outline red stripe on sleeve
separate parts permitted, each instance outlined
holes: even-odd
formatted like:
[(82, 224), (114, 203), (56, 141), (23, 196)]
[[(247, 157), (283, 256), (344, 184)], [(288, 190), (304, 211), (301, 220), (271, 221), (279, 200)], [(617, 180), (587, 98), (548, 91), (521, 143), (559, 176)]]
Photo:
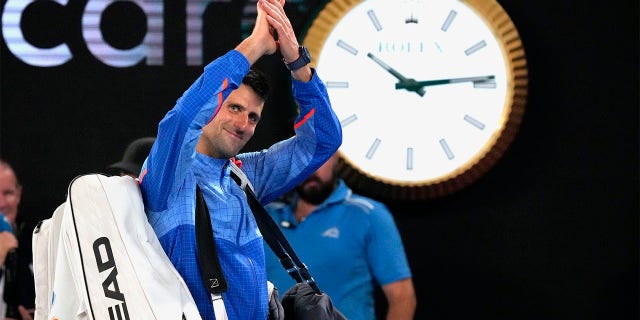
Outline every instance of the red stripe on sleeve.
[(228, 86), (228, 78), (225, 78), (223, 82), (223, 86), (221, 91), (218, 94), (218, 103), (215, 111), (212, 116), (207, 122), (207, 124), (213, 119), (220, 109), (222, 105), (223, 101), (223, 94), (224, 90), (226, 90)]
[(312, 108), (308, 114), (304, 116), (302, 120), (297, 123), (294, 124), (294, 129), (296, 129), (302, 125), (310, 118), (314, 115), (315, 111), (315, 108)]
[(148, 171), (149, 170), (145, 168), (145, 169), (140, 175), (138, 181), (138, 185), (141, 185), (143, 179), (147, 173)]

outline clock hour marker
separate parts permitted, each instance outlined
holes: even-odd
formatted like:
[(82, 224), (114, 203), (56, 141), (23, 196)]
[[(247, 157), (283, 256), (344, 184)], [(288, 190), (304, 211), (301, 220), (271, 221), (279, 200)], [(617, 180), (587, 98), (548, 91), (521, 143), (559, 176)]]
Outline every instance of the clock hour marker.
[(465, 54), (468, 56), (485, 47), (486, 46), (486, 42), (483, 40), (481, 41), (469, 48), (465, 50)]
[(368, 15), (376, 30), (377, 31), (383, 30), (382, 29), (382, 27), (374, 11), (372, 10), (368, 10), (367, 12), (367, 16)]
[(366, 154), (366, 158), (368, 159), (372, 159), (372, 158), (381, 142), (382, 141), (378, 138), (376, 138)]
[(438, 42), (436, 42), (434, 43), (438, 51), (439, 52), (441, 52), (442, 54), (443, 51), (441, 47)]
[(455, 157), (453, 153), (447, 143), (445, 139), (440, 139), (439, 142), (448, 159), (451, 160)]
[(353, 55), (357, 55), (358, 51), (358, 50), (354, 48), (342, 40), (338, 40), (337, 45), (339, 47), (345, 50), (351, 54)]
[(412, 170), (413, 168), (413, 148), (409, 147), (408, 149), (407, 147), (407, 159), (406, 166), (407, 170)]
[(451, 25), (457, 14), (457, 12), (453, 10), (451, 10), (448, 15), (443, 24), (441, 27), (441, 30), (445, 32), (448, 30)]
[(474, 81), (473, 84), (474, 88), (487, 89), (494, 89), (498, 86), (497, 85), (494, 78), (490, 80), (478, 81)]
[(349, 83), (348, 82), (340, 81), (327, 81), (326, 83), (326, 87), (329, 88), (347, 88), (349, 87)]
[(357, 116), (354, 114), (340, 121), (341, 127), (343, 127), (343, 128), (355, 121), (357, 120)]
[(465, 115), (464, 118), (465, 122), (466, 121), (475, 127), (481, 130), (482, 130), (485, 128), (485, 124), (474, 118), (468, 115)]

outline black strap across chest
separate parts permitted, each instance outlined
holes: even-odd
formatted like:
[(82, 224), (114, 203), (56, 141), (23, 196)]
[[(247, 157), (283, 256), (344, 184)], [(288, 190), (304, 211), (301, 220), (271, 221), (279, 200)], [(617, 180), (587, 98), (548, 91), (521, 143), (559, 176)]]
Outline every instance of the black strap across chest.
[[(279, 259), (282, 265), (289, 275), (298, 283), (305, 282), (318, 294), (322, 293), (307, 267), (299, 258), (278, 226), (258, 200), (247, 177), (241, 169), (232, 163), (231, 177), (246, 194), (249, 205), (264, 239)], [(200, 187), (196, 186), (196, 215), (195, 219), (196, 239), (198, 254), (198, 261), (203, 281), (208, 291), (213, 294), (219, 294), (227, 290), (227, 283), (219, 263), (209, 212)]]

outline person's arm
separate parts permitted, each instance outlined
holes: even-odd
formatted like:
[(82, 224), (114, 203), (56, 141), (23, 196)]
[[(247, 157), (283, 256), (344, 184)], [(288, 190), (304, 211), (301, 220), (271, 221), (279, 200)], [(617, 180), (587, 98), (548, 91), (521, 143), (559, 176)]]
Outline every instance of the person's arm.
[(388, 309), (386, 315), (386, 320), (409, 320), (413, 319), (417, 302), (412, 278), (407, 278), (402, 280), (383, 285), (382, 288), (388, 304)]
[(18, 309), (20, 314), (22, 318), (22, 320), (33, 320), (35, 309), (28, 309), (22, 305), (19, 305)]
[[(242, 169), (253, 183), (256, 193), (263, 204), (268, 203), (292, 188), (322, 165), (339, 147), (342, 141), (342, 132), (340, 124), (331, 107), (330, 101), (324, 84), (316, 73), (307, 65), (292, 72), (292, 93), (299, 109), (299, 114), (294, 123), (295, 137), (276, 143), (265, 151), (240, 154), (238, 158), (242, 161), (243, 165)], [(292, 27), (282, 7), (284, 1), (272, 0), (260, 0), (258, 6), (263, 9), (270, 27), (277, 32), (278, 37), (277, 46), (285, 61), (291, 62), (299, 58), (298, 42)], [(257, 21), (256, 30), (260, 30)]]
[(24, 305), (19, 305), (18, 307), (18, 311), (20, 315), (21, 319), (19, 319), (11, 317), (6, 317), (6, 319), (4, 320), (33, 320), (35, 309), (28, 309), (23, 306)]
[(2, 231), (0, 234), (0, 265), (4, 265), (7, 255), (10, 251), (18, 247), (18, 242), (15, 236), (11, 232), (7, 231)]
[(193, 160), (195, 147), (202, 128), (215, 116), (219, 106), (233, 90), (239, 87), (250, 66), (263, 56), (274, 53), (278, 48), (273, 34), (273, 30), (266, 19), (267, 14), (263, 8), (265, 2), (273, 2), (278, 0), (261, 0), (257, 7), (258, 14), (254, 28), (250, 36), (245, 39), (232, 50), (207, 65), (203, 73), (185, 92), (176, 105), (165, 117), (160, 123), (156, 141), (140, 177), (146, 209), (157, 212), (165, 210), (173, 202), (172, 195), (178, 194), (174, 191), (179, 189), (187, 171)]
[(368, 259), (375, 279), (380, 283), (388, 304), (386, 319), (413, 319), (417, 302), (410, 269), (400, 234), (390, 211), (385, 204), (371, 200), (375, 204), (375, 209), (369, 215), (371, 224), (369, 232), (370, 242), (367, 248)]

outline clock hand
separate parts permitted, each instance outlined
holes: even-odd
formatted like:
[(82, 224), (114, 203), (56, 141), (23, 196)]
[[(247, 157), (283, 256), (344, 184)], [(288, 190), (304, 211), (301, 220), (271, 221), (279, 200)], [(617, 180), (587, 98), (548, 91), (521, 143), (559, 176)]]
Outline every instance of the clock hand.
[(414, 90), (428, 86), (433, 86), (438, 85), (459, 83), (466, 82), (479, 82), (491, 80), (495, 78), (492, 74), (487, 76), (465, 77), (459, 78), (441, 79), (437, 80), (417, 81), (410, 81), (400, 82), (396, 83), (395, 88), (398, 89)]
[[(370, 58), (388, 72), (400, 81), (396, 84), (396, 89), (406, 89), (406, 90), (415, 92), (422, 97), (425, 93), (425, 92), (422, 86), (418, 86), (413, 83), (417, 82), (413, 79), (410, 79), (405, 77), (400, 73), (375, 56), (371, 53), (367, 53), (367, 56)], [(397, 87), (402, 84), (402, 87)]]

